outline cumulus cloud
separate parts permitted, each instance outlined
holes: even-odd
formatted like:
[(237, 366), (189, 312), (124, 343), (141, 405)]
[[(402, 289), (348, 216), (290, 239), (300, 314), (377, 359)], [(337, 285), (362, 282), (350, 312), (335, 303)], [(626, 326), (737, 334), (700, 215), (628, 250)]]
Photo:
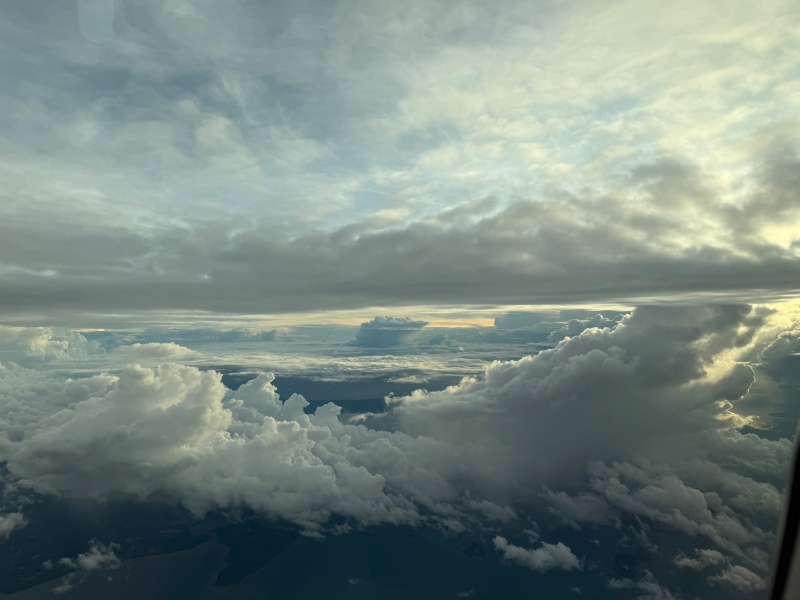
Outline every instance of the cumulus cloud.
[(55, 362), (81, 358), (103, 352), (101, 345), (97, 342), (88, 340), (78, 332), (70, 330), (57, 330), (45, 327), (14, 327), (0, 326), (0, 362), (13, 362), (25, 366), (40, 366)]
[(121, 495), (140, 497), (168, 494), (198, 514), (214, 508), (251, 508), (270, 516), (288, 519), (311, 529), (325, 523), (333, 513), (352, 518), (357, 525), (381, 522), (416, 523), (421, 519), (417, 506), (445, 513), (458, 497), (445, 474), (456, 469), (456, 459), (443, 454), (434, 441), (417, 440), (404, 434), (374, 431), (362, 426), (345, 425), (338, 420), (339, 408), (330, 403), (309, 416), (302, 411), (308, 402), (296, 395), (281, 403), (268, 375), (262, 375), (233, 392), (221, 384), (219, 374), (186, 366), (168, 365), (159, 367), (132, 366), (115, 375), (108, 374), (64, 382), (21, 367), (0, 367), (5, 407), (0, 422), (0, 450), (13, 477), (40, 491), (71, 497), (111, 498)]
[(0, 539), (7, 540), (13, 531), (24, 528), (27, 524), (27, 520), (21, 512), (12, 512), (14, 513), (0, 514)]
[(58, 562), (62, 565), (71, 569), (87, 571), (95, 571), (107, 568), (116, 568), (120, 565), (120, 561), (115, 552), (120, 548), (119, 544), (113, 543), (105, 544), (97, 540), (91, 540), (89, 544), (89, 548), (88, 552), (79, 554), (76, 558), (61, 558)]
[[(612, 328), (586, 330), (537, 355), (512, 362), (491, 364), (482, 378), (468, 380), (441, 392), (418, 392), (394, 402), (400, 430), (453, 443), (469, 440), (463, 460), (470, 461), (470, 477), (487, 493), (523, 498), (538, 488), (548, 509), (565, 523), (613, 524), (633, 515), (715, 543), (719, 550), (747, 562), (748, 566), (765, 573), (775, 520), (779, 511), (785, 466), (790, 462), (792, 446), (788, 440), (771, 441), (738, 432), (732, 406), (749, 391), (754, 371), (745, 365), (730, 363), (720, 370), (715, 362), (731, 352), (744, 351), (764, 324), (768, 313), (745, 306), (707, 306), (643, 307), (626, 316)], [(583, 490), (578, 492), (579, 472), (585, 475)]]
[(650, 572), (645, 572), (643, 577), (636, 580), (625, 578), (613, 579), (608, 582), (608, 587), (613, 590), (623, 590), (628, 589), (635, 590), (641, 594), (637, 596), (637, 600), (678, 600), (669, 590), (662, 586)]
[(528, 468), (558, 471), (574, 461), (584, 464), (603, 457), (628, 457), (639, 449), (668, 442), (665, 438), (705, 429), (728, 413), (718, 403), (724, 399), (737, 399), (746, 393), (752, 380), (752, 370), (738, 364), (725, 377), (713, 382), (702, 376), (718, 352), (747, 342), (764, 321), (764, 316), (745, 307), (724, 306), (716, 307), (642, 307), (612, 330), (590, 330), (551, 349), (518, 361), (493, 363), (480, 379), (465, 379), (459, 386), (440, 392), (418, 393), (396, 401), (396, 410), (402, 430), (444, 439), (489, 440), (516, 450), (505, 457), (512, 463), (528, 463)]
[[(734, 360), (738, 353), (749, 352), (758, 332), (763, 330), (770, 311), (743, 305), (640, 307), (609, 328), (589, 328), (532, 357), (489, 365), (481, 377), (467, 379), (438, 393), (421, 391), (392, 400), (379, 429), (343, 421), (333, 403), (307, 413), (307, 401), (296, 395), (281, 401), (269, 375), (261, 375), (234, 391), (223, 386), (219, 373), (176, 364), (130, 366), (117, 372), (67, 380), (11, 363), (0, 365), (0, 453), (12, 478), (32, 490), (75, 498), (170, 497), (199, 515), (209, 510), (249, 508), (269, 517), (288, 519), (313, 532), (330, 527), (332, 515), (343, 517), (336, 530), (381, 523), (437, 523), (456, 531), (473, 522), (507, 525), (524, 514), (541, 514), (570, 525), (614, 526), (631, 519), (660, 526), (708, 544), (737, 564), (761, 577), (768, 570), (768, 555), (792, 448), (788, 440), (772, 441), (738, 431), (734, 408), (753, 382), (753, 369)], [(570, 564), (571, 550), (557, 544), (528, 549), (512, 545), (502, 536), (495, 542), (505, 558), (540, 566), (558, 557)], [(377, 323), (408, 326), (408, 319), (385, 319)], [(145, 352), (146, 345), (128, 352)]]
[(717, 550), (709, 549), (696, 549), (694, 558), (686, 556), (682, 554), (676, 557), (673, 561), (674, 564), (682, 568), (687, 568), (693, 570), (703, 570), (709, 567), (724, 564), (726, 560), (723, 554)]
[(411, 342), (428, 323), (420, 320), (414, 320), (408, 317), (376, 316), (372, 321), (362, 323), (352, 344), (358, 346), (379, 348), (399, 346)]
[(742, 566), (738, 565), (729, 568), (718, 575), (713, 576), (709, 579), (715, 582), (724, 584), (736, 590), (744, 592), (757, 591), (762, 590), (766, 588), (766, 579), (762, 577)]
[(88, 577), (99, 574), (108, 576), (109, 572), (120, 568), (121, 562), (115, 553), (120, 549), (120, 545), (112, 542), (107, 544), (95, 539), (89, 541), (89, 551), (80, 554), (74, 558), (65, 557), (58, 560), (58, 564), (71, 570), (52, 591), (57, 595), (66, 593), (74, 588)]
[(740, 592), (751, 592), (766, 589), (766, 578), (758, 575), (744, 566), (732, 564), (728, 557), (716, 550), (710, 549), (695, 549), (695, 557), (689, 557), (683, 554), (676, 556), (673, 562), (677, 567), (698, 571), (704, 571), (712, 568), (717, 571), (708, 577), (708, 582), (726, 585)]
[(560, 542), (554, 544), (542, 543), (537, 549), (528, 549), (511, 544), (503, 536), (496, 536), (493, 540), (495, 547), (504, 559), (510, 561), (538, 572), (543, 572), (553, 570), (560, 570), (569, 571), (581, 569), (580, 561), (567, 546)]
[(602, 314), (597, 314), (592, 317), (585, 319), (571, 319), (558, 329), (549, 333), (547, 340), (551, 342), (557, 342), (562, 340), (567, 337), (571, 337), (579, 334), (585, 330), (591, 328), (614, 328), (623, 315), (616, 315), (612, 318), (608, 318)]

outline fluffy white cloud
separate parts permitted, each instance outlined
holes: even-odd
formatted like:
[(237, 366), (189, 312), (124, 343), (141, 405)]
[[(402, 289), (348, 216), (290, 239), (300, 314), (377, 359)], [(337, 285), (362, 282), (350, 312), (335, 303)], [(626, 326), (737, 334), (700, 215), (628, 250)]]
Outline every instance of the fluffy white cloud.
[(640, 308), (613, 330), (590, 329), (550, 350), (516, 361), (492, 364), (481, 379), (469, 379), (445, 391), (429, 393), (420, 392), (395, 401), (399, 424), (404, 431), (452, 441), (473, 440), (486, 446), (487, 456), (499, 459), (506, 465), (514, 465), (513, 472), (528, 472), (535, 481), (536, 474), (562, 471), (600, 459), (627, 458), (644, 450), (675, 449), (674, 436), (691, 437), (694, 432), (724, 428), (728, 406), (722, 400), (736, 400), (746, 393), (753, 377), (750, 369), (739, 364), (714, 381), (704, 376), (704, 370), (719, 352), (745, 345), (763, 323), (764, 316), (740, 307), (727, 306), (712, 308)]
[(537, 549), (528, 549), (511, 544), (503, 536), (496, 536), (493, 540), (495, 547), (505, 560), (519, 564), (535, 571), (542, 572), (553, 570), (560, 570), (569, 571), (581, 569), (580, 561), (567, 546), (560, 542), (556, 544), (542, 543)]
[(12, 327), (0, 326), (0, 362), (13, 362), (25, 366), (40, 366), (44, 364), (73, 359), (79, 359), (102, 351), (99, 343), (88, 340), (78, 332), (69, 330), (56, 330), (45, 327)]
[(7, 540), (13, 531), (24, 528), (27, 523), (27, 520), (21, 512), (12, 512), (14, 513), (0, 514), (0, 539)]
[(758, 575), (746, 567), (739, 565), (733, 565), (729, 559), (719, 551), (711, 549), (696, 549), (694, 558), (681, 554), (675, 557), (673, 562), (676, 566), (697, 571), (703, 571), (714, 567), (717, 572), (710, 575), (707, 580), (712, 583), (721, 583), (741, 592), (749, 592), (762, 590), (766, 588), (766, 578)]
[(742, 566), (737, 565), (727, 569), (720, 574), (710, 578), (712, 581), (725, 584), (737, 590), (746, 592), (751, 591), (758, 591), (766, 588), (766, 580), (762, 577)]
[(687, 568), (693, 570), (702, 570), (708, 567), (724, 564), (726, 560), (723, 554), (716, 550), (710, 549), (696, 549), (695, 553), (696, 557), (692, 558), (685, 555), (679, 555), (673, 561), (674, 564), (682, 568)]
[(608, 318), (601, 314), (597, 314), (590, 318), (586, 319), (570, 319), (567, 323), (557, 330), (550, 333), (547, 339), (552, 342), (557, 342), (562, 340), (567, 337), (571, 337), (579, 334), (583, 331), (590, 328), (612, 328), (616, 326), (622, 315), (615, 315), (614, 318)]
[[(734, 426), (742, 420), (731, 411), (753, 382), (753, 369), (735, 362), (736, 353), (748, 351), (769, 312), (745, 306), (640, 307), (613, 328), (590, 328), (535, 356), (488, 366), (482, 378), (469, 378), (441, 392), (419, 392), (391, 401), (390, 411), (379, 421), (387, 430), (343, 422), (332, 403), (306, 415), (306, 400), (296, 395), (281, 402), (269, 375), (262, 375), (233, 391), (222, 385), (219, 374), (184, 365), (131, 366), (114, 373), (67, 380), (13, 364), (0, 365), (0, 455), (18, 485), (70, 497), (112, 498), (120, 495), (172, 497), (198, 514), (214, 508), (250, 508), (268, 516), (285, 518), (312, 530), (324, 527), (334, 513), (347, 519), (338, 530), (375, 523), (421, 523), (434, 520), (451, 529), (463, 529), (466, 521), (506, 524), (524, 514), (549, 514), (570, 525), (616, 525), (629, 518), (652, 522), (712, 544), (732, 562), (763, 576), (792, 444), (740, 433)], [(531, 564), (545, 565), (546, 556), (568, 556), (558, 544), (529, 550), (504, 543), (504, 556), (533, 556)], [(170, 344), (134, 346), (125, 354), (164, 352), (171, 357), (181, 348)]]
[(306, 401), (297, 395), (281, 403), (268, 375), (257, 377), (233, 393), (222, 385), (219, 374), (185, 366), (131, 367), (115, 375), (102, 375), (64, 382), (25, 368), (0, 366), (0, 381), (5, 409), (0, 417), (0, 453), (13, 477), (38, 490), (69, 496), (105, 498), (123, 494), (141, 497), (168, 494), (198, 513), (217, 507), (249, 507), (272, 516), (285, 518), (313, 528), (335, 513), (353, 519), (358, 523), (419, 521), (418, 504), (439, 513), (456, 513), (447, 504), (459, 498), (446, 473), (456, 471), (456, 458), (444, 452), (434, 440), (417, 440), (404, 434), (376, 431), (339, 422), (337, 406), (328, 405), (307, 416), (303, 411)]
[(103, 574), (107, 576), (109, 572), (120, 568), (121, 562), (116, 553), (120, 548), (119, 544), (111, 542), (107, 544), (95, 539), (89, 541), (89, 548), (87, 552), (81, 553), (75, 558), (65, 557), (58, 560), (60, 565), (72, 571), (63, 577), (58, 585), (53, 588), (53, 593), (57, 595), (63, 594), (73, 589), (88, 577), (95, 574)]
[(768, 313), (742, 306), (640, 307), (612, 329), (588, 329), (531, 358), (488, 366), (484, 378), (467, 380), (442, 392), (419, 392), (393, 402), (401, 430), (461, 445), (473, 487), (494, 498), (527, 498), (538, 492), (550, 512), (567, 524), (615, 524), (632, 515), (713, 542), (718, 549), (764, 574), (768, 569), (768, 554), (792, 447), (790, 440), (769, 441), (734, 429), (740, 418), (730, 411), (754, 381), (752, 368), (733, 362), (731, 357), (746, 350), (764, 324)]
[(116, 568), (120, 565), (120, 561), (115, 552), (119, 549), (119, 544), (113, 543), (105, 544), (97, 540), (91, 540), (88, 552), (79, 554), (76, 558), (61, 558), (58, 562), (62, 565), (71, 569), (89, 571), (95, 571), (108, 568)]

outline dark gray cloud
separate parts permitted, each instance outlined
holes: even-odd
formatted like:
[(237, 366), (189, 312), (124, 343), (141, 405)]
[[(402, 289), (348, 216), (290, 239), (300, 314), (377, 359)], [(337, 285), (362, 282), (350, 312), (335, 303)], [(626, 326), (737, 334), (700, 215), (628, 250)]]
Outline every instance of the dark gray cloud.
[(382, 348), (399, 346), (410, 343), (428, 323), (426, 321), (414, 320), (408, 317), (377, 316), (372, 320), (361, 325), (351, 345), (376, 348)]
[[(523, 304), (666, 297), (700, 293), (752, 297), (793, 293), (800, 278), (800, 267), (795, 248), (771, 242), (758, 230), (727, 229), (724, 221), (714, 220), (713, 236), (703, 241), (680, 234), (682, 225), (695, 228), (696, 213), (653, 213), (654, 207), (672, 202), (672, 198), (655, 196), (631, 206), (625, 197), (518, 203), (473, 224), (450, 223), (445, 214), (390, 231), (367, 232), (344, 238), (341, 231), (309, 233), (295, 238), (265, 226), (236, 231), (224, 222), (168, 229), (145, 236), (133, 229), (110, 230), (48, 223), (11, 214), (0, 225), (0, 250), (5, 258), (0, 300), (6, 314), (69, 311), (131, 311), (181, 309), (247, 313), (280, 312), (404, 304)], [(789, 197), (797, 191), (779, 188), (787, 182), (779, 179), (757, 182), (753, 198), (778, 194)], [(776, 227), (787, 218), (785, 212), (800, 215), (799, 201), (774, 214)], [(714, 216), (714, 199), (708, 199), (708, 214)]]
[[(797, 113), (789, 83), (798, 80), (788, 13), (759, 26), (744, 5), (690, 26), (664, 14), (644, 44), (633, 25), (649, 12), (607, 6), (607, 22), (624, 24), (616, 46), (598, 63), (583, 49), (563, 48), (548, 36), (530, 35), (552, 21), (582, 39), (602, 39), (583, 34), (598, 25), (580, 20), (581, 6), (544, 2), (548, 9), (531, 11), (515, 0), (490, 9), (485, 3), (416, 2), (400, 15), (389, 6), (311, 1), (300, 5), (246, 2), (233, 7), (205, 1), (178, 3), (154, 1), (116, 3), (113, 41), (98, 45), (82, 35), (76, 4), (12, 3), (3, 4), (0, 109), (4, 157), (0, 235), (0, 303), (4, 315), (57, 316), (60, 312), (107, 313), (189, 310), (252, 314), (414, 304), (491, 305), (609, 301), (626, 303), (687, 294), (729, 295), (747, 299), (796, 292), (798, 279), (797, 124), (785, 118)], [(703, 81), (722, 104), (711, 112), (697, 109), (694, 81)], [(708, 44), (746, 13), (746, 25), (724, 45)], [(760, 52), (752, 51), (750, 34), (773, 31)], [(579, 95), (563, 83), (601, 80), (609, 86), (583, 85)], [(674, 51), (651, 52), (655, 38)], [(527, 56), (547, 57), (552, 64), (540, 67)], [(463, 63), (476, 66), (470, 77), (463, 76)], [(735, 110), (757, 106), (745, 116)]]

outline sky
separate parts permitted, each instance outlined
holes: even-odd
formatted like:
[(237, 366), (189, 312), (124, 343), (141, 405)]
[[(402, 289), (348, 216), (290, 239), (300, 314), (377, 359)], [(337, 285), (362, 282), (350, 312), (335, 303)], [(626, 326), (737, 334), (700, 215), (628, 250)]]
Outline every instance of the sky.
[[(0, 2), (0, 478), (0, 553), (35, 536), (41, 503), (169, 502), (201, 523), (218, 513), (234, 521), (246, 514), (291, 527), (307, 540), (327, 540), (390, 527), (479, 540), (492, 563), (551, 586), (552, 597), (675, 600), (725, 593), (737, 598), (760, 598), (769, 583), (770, 561), (799, 411), (800, 301), (800, 9), (795, 1), (416, 1), (400, 2), (330, 1), (74, 0), (57, 2)], [(120, 535), (97, 538), (76, 530), (73, 545), (30, 557), (44, 597), (79, 594), (86, 581), (132, 572), (131, 550)], [(473, 581), (451, 597), (497, 597)], [(623, 570), (608, 558), (632, 553), (643, 561)], [(364, 575), (342, 573), (352, 592)]]
[(638, 302), (703, 294), (750, 300), (791, 294), (797, 280), (797, 112), (800, 104), (798, 44), (800, 17), (794, 2), (676, 2), (500, 2), (316, 3), (148, 1), (138, 3), (83, 0), (60, 3), (8, 3), (3, 6), (2, 174), (1, 305), (10, 320), (102, 328), (103, 317), (191, 311), (254, 315), (391, 307), (446, 307)]

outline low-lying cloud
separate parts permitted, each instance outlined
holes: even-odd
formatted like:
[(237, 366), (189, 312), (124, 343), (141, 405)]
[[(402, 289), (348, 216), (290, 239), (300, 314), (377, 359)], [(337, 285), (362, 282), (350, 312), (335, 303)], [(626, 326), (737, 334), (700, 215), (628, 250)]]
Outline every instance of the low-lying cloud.
[[(772, 441), (738, 431), (745, 419), (733, 409), (754, 382), (753, 369), (735, 359), (745, 352), (767, 358), (778, 355), (797, 331), (766, 340), (770, 311), (743, 305), (641, 307), (607, 328), (589, 328), (532, 357), (488, 365), (483, 375), (438, 392), (421, 391), (392, 400), (387, 415), (355, 425), (340, 419), (340, 408), (330, 403), (307, 415), (305, 398), (295, 395), (281, 402), (270, 375), (261, 375), (235, 391), (224, 387), (218, 373), (180, 365), (130, 366), (116, 373), (66, 380), (9, 362), (0, 365), (0, 453), (11, 478), (38, 492), (74, 498), (171, 497), (197, 514), (216, 509), (248, 509), (296, 523), (309, 532), (338, 531), (380, 523), (433, 524), (458, 532), (473, 524), (496, 527), (523, 518), (543, 518), (573, 527), (616, 526), (625, 521), (652, 523), (695, 539), (708, 550), (696, 556), (676, 558), (676, 565), (694, 570), (710, 565), (709, 581), (747, 587), (765, 576), (792, 445), (788, 439)], [(515, 545), (501, 537), (494, 542), (506, 559), (537, 569), (578, 567), (571, 550), (554, 539), (534, 550)], [(364, 330), (386, 331), (386, 324), (416, 331), (424, 324), (388, 318)], [(655, 581), (617, 581), (616, 586), (654, 587)], [(726, 563), (717, 565), (715, 552), (724, 554)], [(144, 346), (128, 350), (134, 357)]]
[(509, 543), (507, 539), (501, 536), (496, 536), (493, 541), (495, 547), (504, 559), (518, 564), (538, 572), (543, 572), (553, 570), (560, 570), (569, 571), (581, 569), (580, 561), (567, 546), (560, 542), (556, 544), (542, 543), (540, 547), (533, 549), (528, 549)]
[[(122, 563), (116, 553), (120, 549), (120, 545), (112, 542), (107, 544), (93, 538), (89, 543), (89, 549), (73, 558), (69, 557), (60, 558), (57, 562), (59, 566), (70, 570), (52, 590), (55, 595), (65, 594), (81, 583), (88, 577), (95, 575), (102, 575), (106, 577), (110, 577), (109, 573), (120, 568)], [(52, 568), (52, 563), (47, 562), (48, 567)]]

